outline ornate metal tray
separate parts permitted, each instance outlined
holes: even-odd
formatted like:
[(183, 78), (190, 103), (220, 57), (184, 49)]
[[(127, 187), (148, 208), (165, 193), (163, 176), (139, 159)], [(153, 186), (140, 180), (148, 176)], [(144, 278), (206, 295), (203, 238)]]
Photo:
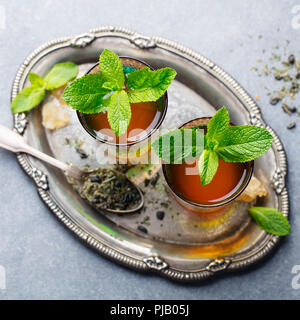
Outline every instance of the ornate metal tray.
[[(19, 153), (17, 157), (21, 166), (34, 181), (41, 199), (58, 219), (62, 223), (85, 243), (101, 254), (117, 262), (142, 271), (156, 271), (161, 275), (175, 280), (186, 281), (196, 281), (211, 277), (217, 273), (242, 269), (258, 261), (268, 254), (279, 241), (279, 237), (265, 233), (254, 224), (247, 214), (248, 203), (236, 202), (232, 209), (221, 214), (205, 216), (187, 212), (174, 203), (165, 190), (163, 178), (159, 171), (155, 175), (155, 183), (141, 181), (141, 185), (146, 191), (146, 207), (141, 213), (127, 216), (99, 213), (82, 200), (68, 183), (65, 176), (59, 171), (33, 158)], [(137, 57), (156, 67), (169, 66), (176, 69), (178, 76), (168, 91), (169, 95), (169, 106), (164, 125), (174, 128), (195, 117), (212, 115), (217, 106), (224, 105), (228, 107), (233, 122), (239, 124), (249, 123), (265, 127), (273, 134), (274, 140), (272, 148), (262, 157), (255, 162), (255, 175), (261, 180), (268, 191), (268, 196), (259, 204), (279, 208), (288, 217), (288, 194), (285, 184), (287, 168), (285, 152), (277, 135), (262, 119), (259, 107), (241, 86), (217, 65), (201, 55), (177, 43), (157, 37), (146, 37), (126, 29), (113, 27), (103, 27), (75, 37), (62, 38), (51, 41), (36, 49), (23, 63), (18, 71), (13, 84), (11, 99), (23, 88), (28, 85), (27, 74), (32, 71), (43, 75), (56, 63), (63, 61), (73, 61), (79, 64), (81, 75), (98, 60), (99, 52), (104, 48), (112, 49), (120, 55)], [(96, 143), (80, 126), (74, 111), (70, 110), (71, 123), (68, 127), (54, 131), (45, 130), (41, 124), (41, 106), (28, 114), (17, 114), (14, 118), (14, 127), (33, 146), (62, 160), (74, 162), (80, 166), (86, 165), (97, 166), (95, 151)], [(81, 159), (72, 146), (64, 143), (67, 136), (81, 141), (82, 147), (89, 156), (87, 159)], [(164, 220), (158, 220), (157, 211), (165, 211)], [(49, 95), (45, 101), (54, 98)]]

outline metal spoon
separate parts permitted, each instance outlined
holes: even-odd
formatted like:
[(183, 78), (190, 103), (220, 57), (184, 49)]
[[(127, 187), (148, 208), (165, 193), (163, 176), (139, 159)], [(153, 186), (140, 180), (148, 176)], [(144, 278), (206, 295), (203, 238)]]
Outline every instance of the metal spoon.
[[(23, 137), (14, 131), (9, 129), (4, 126), (0, 125), (0, 147), (16, 153), (20, 152), (29, 154), (56, 167), (60, 169), (68, 176), (76, 180), (82, 185), (86, 178), (94, 172), (97, 172), (98, 169), (87, 171), (83, 171), (73, 164), (67, 164), (48, 155), (34, 148), (26, 143)], [(122, 214), (131, 213), (141, 209), (144, 204), (144, 197), (142, 192), (140, 188), (132, 182), (123, 174), (117, 172), (117, 174), (125, 176), (128, 181), (136, 188), (140, 195), (140, 203), (136, 207), (126, 210), (121, 210), (111, 209), (107, 208), (103, 209), (109, 212)]]

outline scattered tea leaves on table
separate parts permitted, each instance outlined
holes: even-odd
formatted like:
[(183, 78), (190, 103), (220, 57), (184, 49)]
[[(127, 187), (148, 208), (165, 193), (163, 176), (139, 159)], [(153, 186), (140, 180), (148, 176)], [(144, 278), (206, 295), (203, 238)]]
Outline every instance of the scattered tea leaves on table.
[(287, 127), (287, 129), (291, 130), (292, 129), (296, 127), (296, 122), (291, 122)]
[[(275, 80), (268, 83), (271, 83), (271, 89), (266, 87), (265, 88), (267, 96), (271, 96), (269, 101), (271, 105), (275, 105), (280, 104), (283, 111), (291, 116), (297, 112), (299, 113), (300, 108), (295, 105), (295, 99), (299, 101), (300, 83), (300, 60), (294, 52), (287, 53), (290, 41), (286, 39), (286, 44), (273, 46), (273, 49), (277, 52), (271, 52), (269, 58), (265, 57), (257, 60), (257, 62), (261, 64), (257, 67), (253, 65), (250, 69), (256, 72), (258, 76), (263, 76), (268, 77), (268, 80)], [(268, 64), (266, 64), (261, 67), (262, 60), (268, 61)], [(283, 83), (284, 85), (278, 89), (278, 83)], [(265, 49), (262, 53), (266, 53)]]

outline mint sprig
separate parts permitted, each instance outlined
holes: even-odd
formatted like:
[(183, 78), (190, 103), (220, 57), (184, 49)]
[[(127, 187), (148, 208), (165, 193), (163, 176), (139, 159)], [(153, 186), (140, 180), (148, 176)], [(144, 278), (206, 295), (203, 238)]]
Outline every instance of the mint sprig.
[[(237, 126), (230, 126), (229, 121), (229, 114), (225, 107), (222, 107), (210, 120), (207, 126), (207, 131), (205, 143), (205, 150), (210, 153), (214, 153), (221, 159), (226, 162), (249, 162), (260, 156), (268, 150), (271, 146), (273, 138), (269, 131), (261, 127), (249, 125)], [(209, 161), (203, 163), (203, 165), (199, 166), (202, 185), (209, 184), (215, 174), (209, 176), (209, 179), (202, 179), (202, 175), (206, 173), (206, 172), (213, 173), (215, 168), (215, 162)]]
[[(210, 120), (207, 126), (207, 132), (204, 141), (204, 151), (201, 155), (198, 162), (199, 173), (201, 177), (201, 181), (202, 185), (206, 185), (210, 183), (217, 171), (219, 159), (221, 159), (226, 162), (246, 162), (251, 161), (260, 156), (268, 150), (272, 144), (273, 138), (269, 131), (260, 127), (247, 125), (241, 126), (230, 126), (230, 121), (228, 112), (224, 106), (216, 112), (216, 113)], [(157, 155), (165, 160), (170, 158), (170, 163), (176, 163), (168, 155), (157, 152), (157, 142), (154, 142), (152, 145)], [(164, 146), (165, 153), (174, 153), (173, 147)], [(177, 153), (177, 159), (183, 159)], [(163, 139), (164, 135), (158, 139)]]
[(134, 103), (150, 101), (157, 101), (166, 91), (176, 74), (175, 70), (168, 68), (163, 68), (158, 70), (152, 71), (147, 67), (132, 72), (131, 67), (125, 77), (121, 60), (115, 53), (105, 48), (99, 58), (99, 65), (100, 73), (92, 75), (86, 75), (70, 84), (66, 89), (63, 95), (63, 99), (73, 108), (83, 113), (98, 113), (107, 111), (108, 120), (110, 125), (116, 136), (120, 136), (126, 132), (131, 119), (131, 112), (130, 103)]
[(17, 96), (14, 99), (11, 104), (11, 109), (13, 113), (17, 113), (29, 111), (38, 105), (42, 102), (45, 96), (47, 90), (53, 90), (59, 88), (75, 78), (78, 72), (78, 66), (71, 62), (63, 62), (65, 63), (60, 63), (53, 66), (44, 78), (35, 73), (29, 73), (28, 77), (31, 84), (32, 85), (28, 87), (19, 92)]
[(284, 215), (278, 210), (273, 208), (259, 207), (251, 207), (253, 208), (249, 208), (249, 212), (252, 217), (255, 221), (259, 227), (267, 232), (275, 235), (282, 236), (289, 234), (291, 231), (290, 225), (288, 221)]

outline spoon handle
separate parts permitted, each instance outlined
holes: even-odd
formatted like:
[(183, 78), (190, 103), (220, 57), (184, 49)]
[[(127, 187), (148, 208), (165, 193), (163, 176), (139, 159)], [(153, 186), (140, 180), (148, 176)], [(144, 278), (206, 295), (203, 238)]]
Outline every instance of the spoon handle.
[(22, 136), (4, 126), (0, 125), (0, 147), (16, 153), (17, 152), (23, 152), (31, 155), (56, 167), (68, 173), (70, 166), (61, 161), (58, 160), (32, 147), (25, 142)]

